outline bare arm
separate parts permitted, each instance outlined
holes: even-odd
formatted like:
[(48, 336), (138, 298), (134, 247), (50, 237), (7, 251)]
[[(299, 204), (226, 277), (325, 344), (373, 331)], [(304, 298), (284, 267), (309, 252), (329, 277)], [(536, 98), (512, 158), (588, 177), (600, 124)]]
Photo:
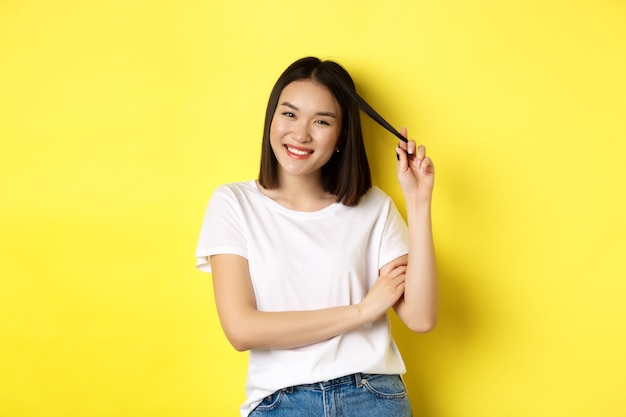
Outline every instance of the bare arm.
[[(428, 332), (436, 326), (438, 311), (438, 278), (432, 230), (431, 213), (431, 201), (434, 182), (434, 166), (430, 158), (426, 156), (425, 146), (420, 146), (416, 149), (414, 140), (407, 143), (401, 143), (398, 149), (399, 159), (397, 165), (398, 178), (406, 200), (409, 232), (409, 253), (407, 257), (399, 258), (396, 262), (403, 260), (407, 264), (404, 295), (394, 307), (401, 320), (412, 330), (418, 332)], [(407, 152), (416, 156), (408, 158)], [(406, 137), (406, 128), (402, 132)]]
[(365, 323), (374, 321), (387, 311), (401, 296), (404, 290), (404, 267), (397, 268), (380, 278), (361, 303), (353, 305), (306, 311), (266, 312), (258, 311), (257, 308), (247, 260), (241, 256), (224, 254), (211, 257), (212, 270), (215, 298), (220, 321), (227, 338), (237, 350), (280, 348), (291, 348), (309, 345), (328, 339), (353, 329)]

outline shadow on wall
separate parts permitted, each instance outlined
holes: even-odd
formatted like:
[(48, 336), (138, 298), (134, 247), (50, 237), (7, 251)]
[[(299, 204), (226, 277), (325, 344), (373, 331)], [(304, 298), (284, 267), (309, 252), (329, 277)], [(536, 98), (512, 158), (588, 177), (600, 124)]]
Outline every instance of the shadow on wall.
[(474, 323), (471, 313), (471, 301), (467, 299), (463, 287), (464, 282), (471, 282), (471, 278), (462, 276), (462, 268), (455, 265), (453, 260), (446, 258), (446, 252), (438, 255), (440, 283), (440, 307), (439, 322), (437, 326), (432, 332), (425, 334), (416, 334), (407, 329), (404, 325), (396, 316), (392, 314), (392, 323), (394, 336), (404, 359), (407, 369), (404, 379), (409, 393), (414, 415), (424, 417), (434, 417), (441, 415), (432, 406), (431, 398), (441, 397), (437, 393), (439, 382), (448, 373), (440, 371), (444, 366), (450, 355), (455, 355), (471, 342)]
[[(500, 177), (495, 173), (486, 172), (490, 169), (484, 165), (479, 172), (474, 172), (467, 162), (481, 160), (477, 150), (460, 141), (458, 146), (450, 146), (446, 152), (433, 155), (436, 168), (435, 192), (437, 201), (433, 208), (434, 229), (440, 285), (440, 305), (439, 324), (430, 334), (416, 334), (407, 329), (395, 315), (391, 314), (393, 333), (407, 367), (407, 372), (404, 377), (412, 404), (414, 415), (422, 417), (437, 417), (442, 415), (443, 410), (438, 410), (436, 405), (444, 395), (439, 390), (451, 384), (443, 379), (456, 376), (460, 370), (453, 368), (483, 343), (481, 335), (494, 324), (484, 321), (490, 307), (474, 297), (475, 291), (467, 286), (488, 285), (483, 276), (490, 270), (489, 247), (499, 236), (498, 222), (507, 223), (510, 211), (502, 200), (498, 208), (490, 204), (496, 192), (502, 195), (492, 179)], [(395, 167), (395, 148), (397, 140), (365, 116), (363, 122), (365, 144), (375, 185), (381, 186), (393, 199), (404, 216), (404, 198), (397, 182)], [(418, 127), (420, 121), (413, 121)]]
[[(472, 238), (491, 221), (487, 206), (488, 196), (479, 178), (474, 178), (470, 171), (462, 169), (463, 163), (448, 160), (438, 163), (449, 168), (438, 173), (436, 191), (441, 196), (438, 204), (449, 205), (441, 214), (447, 216), (445, 227), (446, 231), (437, 238), (437, 227), (435, 227), (435, 237), (440, 287), (440, 304), (438, 325), (432, 332), (425, 334), (413, 334), (395, 315), (391, 314), (394, 335), (407, 367), (407, 372), (404, 377), (413, 407), (414, 415), (425, 417), (439, 417), (443, 411), (436, 408), (436, 402), (441, 400), (443, 394), (439, 391), (441, 387), (451, 385), (443, 379), (456, 376), (455, 365), (475, 349), (487, 323), (483, 322), (487, 306), (475, 304), (481, 300), (472, 299), (473, 289), (467, 285), (484, 285), (481, 278), (488, 261), (477, 259), (488, 252), (484, 245)], [(466, 264), (468, 252), (472, 252), (472, 265)]]

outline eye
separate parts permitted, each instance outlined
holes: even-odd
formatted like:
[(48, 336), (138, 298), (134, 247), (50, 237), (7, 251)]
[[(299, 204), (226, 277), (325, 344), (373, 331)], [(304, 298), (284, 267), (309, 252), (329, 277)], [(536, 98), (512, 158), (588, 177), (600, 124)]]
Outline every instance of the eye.
[(330, 123), (326, 122), (328, 121), (322, 120), (318, 120), (314, 123), (327, 126), (330, 126)]
[(285, 117), (291, 118), (295, 117), (295, 114), (291, 112), (283, 112), (282, 115), (287, 116)]

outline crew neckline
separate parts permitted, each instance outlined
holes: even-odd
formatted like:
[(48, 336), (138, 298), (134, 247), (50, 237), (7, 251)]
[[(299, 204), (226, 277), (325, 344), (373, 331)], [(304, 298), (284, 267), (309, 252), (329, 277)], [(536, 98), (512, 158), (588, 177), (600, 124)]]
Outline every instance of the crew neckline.
[(258, 180), (251, 180), (250, 183), (251, 187), (259, 196), (263, 200), (265, 204), (275, 208), (284, 213), (301, 217), (317, 217), (340, 210), (344, 205), (340, 202), (334, 201), (327, 206), (318, 210), (312, 211), (303, 211), (291, 209), (277, 202), (262, 192), (257, 181)]

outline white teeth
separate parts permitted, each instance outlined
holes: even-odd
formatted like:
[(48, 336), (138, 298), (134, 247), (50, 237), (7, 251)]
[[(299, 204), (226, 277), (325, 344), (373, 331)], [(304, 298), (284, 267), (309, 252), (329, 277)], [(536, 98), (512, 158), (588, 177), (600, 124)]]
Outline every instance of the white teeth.
[(288, 147), (287, 146), (288, 151), (297, 155), (306, 155), (310, 153), (311, 152), (306, 151), (302, 151), (294, 148)]

